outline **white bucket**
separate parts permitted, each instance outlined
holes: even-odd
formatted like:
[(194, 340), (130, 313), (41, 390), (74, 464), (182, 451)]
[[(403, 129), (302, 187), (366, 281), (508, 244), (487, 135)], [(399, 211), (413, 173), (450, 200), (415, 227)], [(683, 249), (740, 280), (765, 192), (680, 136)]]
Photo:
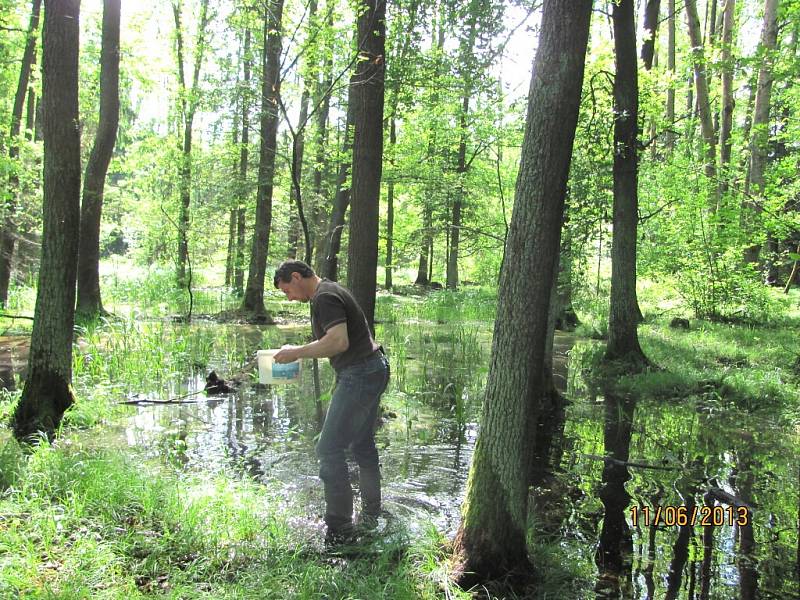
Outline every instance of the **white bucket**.
[(259, 376), (259, 383), (264, 384), (275, 384), (296, 383), (300, 381), (301, 364), (299, 360), (293, 362), (281, 364), (274, 362), (273, 357), (280, 349), (270, 349), (268, 350), (257, 350), (257, 357)]

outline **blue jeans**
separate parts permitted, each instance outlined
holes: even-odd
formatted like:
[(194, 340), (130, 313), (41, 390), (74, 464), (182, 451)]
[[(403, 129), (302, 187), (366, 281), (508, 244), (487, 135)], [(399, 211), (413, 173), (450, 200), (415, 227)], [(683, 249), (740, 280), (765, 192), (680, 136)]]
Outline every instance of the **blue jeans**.
[(354, 458), (359, 467), (359, 481), (362, 499), (362, 512), (370, 514), (379, 514), (381, 506), (380, 466), (375, 441), (375, 425), (380, 398), (387, 386), (389, 378), (389, 363), (383, 355), (376, 355), (339, 371), (336, 376), (336, 384), (315, 452), (320, 460), (320, 477), (323, 481), (326, 505), (325, 521), (330, 531), (351, 526), (353, 510), (353, 495), (344, 451), (350, 446)]

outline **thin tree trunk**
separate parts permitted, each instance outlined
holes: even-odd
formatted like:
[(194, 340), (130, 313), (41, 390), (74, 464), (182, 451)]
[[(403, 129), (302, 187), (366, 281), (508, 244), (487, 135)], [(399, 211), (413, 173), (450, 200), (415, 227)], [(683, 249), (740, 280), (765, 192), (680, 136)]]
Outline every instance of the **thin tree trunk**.
[[(759, 70), (750, 144), (749, 185), (747, 192), (753, 191), (755, 196), (763, 196), (765, 187), (764, 174), (766, 167), (769, 136), (769, 116), (772, 86), (774, 78), (772, 71), (774, 59), (773, 55), (777, 45), (778, 23), (777, 19), (779, 0), (765, 0), (765, 8), (763, 26), (760, 44), (760, 49), (763, 54), (763, 61)], [(743, 208), (745, 234), (752, 239), (757, 227), (756, 222), (763, 209), (759, 201), (745, 200)], [(760, 244), (755, 243), (745, 250), (744, 261), (754, 263), (758, 261), (760, 252)]]
[(394, 218), (394, 193), (395, 189), (394, 174), (394, 154), (396, 143), (396, 124), (393, 110), (393, 114), (390, 120), (390, 149), (389, 153), (392, 170), (392, 175), (387, 184), (387, 214), (386, 237), (385, 285), (385, 289), (391, 290), (393, 286), (392, 272), (393, 270), (393, 240)]
[(271, 321), (264, 304), (264, 290), (267, 258), (272, 217), (272, 208), (277, 140), (277, 131), (279, 119), (280, 65), (283, 0), (272, 0), (266, 5), (263, 26), (262, 80), (261, 115), (261, 138), (255, 223), (249, 267), (248, 278), (242, 306), (243, 311), (248, 312), (261, 321)]
[(352, 103), (348, 101), (342, 154), (345, 157), (339, 166), (336, 183), (336, 191), (325, 241), (325, 255), (321, 270), (322, 276), (336, 282), (339, 275), (338, 255), (341, 247), (341, 239), (345, 223), (345, 216), (350, 202), (351, 188), (346, 186), (351, 167), (352, 160), (351, 156), (354, 110)]
[[(13, 163), (18, 158), (19, 152), (18, 137), (20, 133), (22, 114), (26, 91), (29, 84), (31, 70), (35, 59), (35, 52), (41, 5), (41, 0), (33, 0), (26, 44), (23, 54), (19, 79), (12, 109), (9, 145), (9, 158)], [(10, 201), (6, 203), (3, 227), (0, 237), (0, 306), (5, 307), (8, 297), (8, 292), (14, 247), (17, 233), (15, 216), (16, 210), (16, 198), (18, 191), (19, 181), (14, 169), (9, 177), (9, 193)]]
[(614, 189), (611, 298), (609, 322), (609, 338), (606, 351), (607, 359), (623, 359), (635, 365), (647, 362), (638, 342), (637, 328), (638, 322), (638, 305), (636, 293), (636, 270), (638, 207), (638, 162), (637, 149), (638, 81), (633, 0), (621, 0), (619, 4), (612, 4), (616, 66), (613, 90), (614, 100), (614, 144), (613, 185)]
[(659, 22), (660, 0), (647, 0), (644, 17), (644, 22), (645, 38), (642, 43), (641, 54), (641, 58), (647, 71), (652, 70), (655, 51), (655, 44), (657, 37), (657, 31)]
[(480, 422), (481, 428), (470, 471), (461, 522), (454, 544), (461, 584), (465, 586), (510, 574), (525, 577), (530, 571), (526, 542), (529, 463), (537, 424), (538, 407), (528, 402), (531, 397), (540, 402), (544, 393), (542, 377), (549, 304), (558, 251), (567, 181), (580, 100), (591, 9), (590, 0), (544, 1), (539, 41), (528, 98), (528, 109), (514, 209), (508, 240), (508, 259), (501, 275), (491, 361)]
[[(305, 145), (305, 127), (308, 117), (310, 97), (309, 86), (304, 84), (301, 100), (298, 129), (294, 135), (293, 146), (293, 157), (290, 176), (292, 180), (291, 193), (291, 202), (297, 209), (301, 205), (300, 188), (299, 184), (302, 174)], [(291, 216), (287, 242), (287, 256), (295, 259), (299, 242), (300, 222), (297, 214), (293, 212)], [(307, 250), (304, 259), (308, 264), (311, 259), (311, 252)], [(316, 8), (316, 3), (311, 4)]]
[(467, 130), (467, 117), (469, 109), (469, 101), (471, 93), (469, 84), (464, 91), (459, 121), (460, 139), (458, 149), (456, 171), (459, 180), (455, 192), (452, 209), (452, 216), (448, 249), (448, 256), (446, 274), (446, 287), (454, 291), (459, 285), (458, 263), (462, 209), (465, 193), (465, 178), (468, 167), (466, 162)]
[(419, 259), (419, 263), (417, 275), (415, 282), (416, 285), (430, 285), (429, 266), (429, 257), (431, 252), (432, 240), (432, 208), (426, 203), (423, 209), (422, 245)]
[(362, 58), (357, 65), (350, 82), (349, 103), (354, 108), (353, 119), (354, 124), (351, 208), (348, 251), (348, 286), (364, 312), (370, 327), (374, 330), (374, 313), (377, 273), (379, 221), (379, 200), (382, 169), (385, 56), (385, 17), (386, 5), (383, 0), (367, 0), (363, 11), (358, 18), (359, 53)]
[(724, 202), (724, 196), (728, 188), (728, 169), (730, 162), (732, 145), (731, 138), (733, 115), (735, 104), (733, 90), (733, 72), (732, 55), (735, 9), (735, 0), (726, 0), (723, 12), (722, 43), (722, 68), (721, 72), (722, 88), (722, 104), (720, 114), (719, 144), (720, 150), (720, 174), (717, 195), (720, 202)]
[(670, 154), (674, 149), (675, 139), (675, 135), (672, 130), (674, 126), (675, 116), (675, 98), (674, 79), (676, 64), (675, 27), (675, 0), (668, 0), (668, 63), (667, 67), (670, 82), (667, 93), (665, 117), (670, 128), (667, 132), (665, 141), (665, 145)]
[[(320, 274), (326, 256), (325, 251), (326, 236), (324, 236), (328, 215), (323, 202), (323, 182), (326, 178), (329, 162), (327, 154), (327, 131), (330, 109), (331, 88), (333, 80), (333, 57), (327, 46), (323, 50), (324, 60), (318, 85), (315, 104), (319, 107), (316, 116), (316, 158), (313, 171), (313, 185), (314, 201), (312, 212), (314, 243), (315, 270)], [(330, 31), (333, 27), (333, 11), (331, 7), (326, 7), (326, 26)]]
[(184, 66), (184, 41), (181, 20), (182, 5), (180, 0), (175, 0), (172, 5), (175, 25), (176, 47), (176, 55), (178, 66), (180, 105), (181, 116), (183, 120), (183, 137), (181, 149), (181, 158), (178, 165), (179, 181), (178, 254), (178, 266), (177, 279), (179, 287), (187, 286), (188, 240), (190, 221), (190, 208), (192, 177), (192, 134), (193, 122), (199, 99), (199, 78), (205, 47), (205, 39), (208, 22), (208, 0), (201, 0), (200, 14), (194, 58), (191, 89), (187, 87)]
[(99, 122), (95, 140), (86, 168), (81, 209), (79, 250), (77, 270), (77, 301), (76, 312), (83, 318), (92, 318), (105, 312), (102, 305), (99, 277), (99, 242), (104, 189), (108, 168), (116, 141), (119, 119), (120, 102), (119, 96), (120, 25), (121, 0), (104, 0), (101, 53)]
[(249, 194), (247, 182), (249, 153), (249, 130), (251, 67), (252, 63), (251, 52), (251, 33), (249, 27), (245, 30), (243, 65), (243, 91), (241, 101), (241, 117), (242, 131), (239, 161), (239, 172), (238, 201), (236, 211), (236, 239), (235, 258), (233, 268), (233, 284), (236, 295), (241, 297), (244, 290), (244, 270), (246, 246), (246, 208)]
[(43, 240), (27, 378), (22, 395), (13, 415), (13, 431), (17, 439), (30, 441), (39, 431), (51, 438), (55, 435), (64, 413), (75, 401), (71, 387), (74, 316), (80, 211), (81, 160), (78, 109), (79, 0), (45, 0), (42, 69), (43, 73), (44, 155)]
[[(694, 71), (694, 77), (703, 143), (704, 169), (705, 174), (712, 184), (716, 184), (716, 135), (714, 129), (708, 87), (707, 64), (704, 54), (703, 44), (699, 21), (697, 14), (696, 0), (686, 0), (686, 13), (690, 40), (692, 47), (692, 56)], [(715, 197), (710, 207), (715, 211), (718, 207), (719, 198)]]

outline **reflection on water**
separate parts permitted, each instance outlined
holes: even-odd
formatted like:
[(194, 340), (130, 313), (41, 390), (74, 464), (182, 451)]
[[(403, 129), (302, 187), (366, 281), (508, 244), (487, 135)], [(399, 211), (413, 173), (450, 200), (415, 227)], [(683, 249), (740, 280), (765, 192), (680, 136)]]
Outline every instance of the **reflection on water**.
[[(761, 413), (744, 415), (731, 405), (722, 410), (694, 397), (679, 403), (657, 403), (643, 399), (572, 397), (570, 406), (548, 416), (536, 445), (533, 502), (538, 534), (554, 537), (580, 561), (585, 598), (797, 598), (798, 541), (798, 438), (796, 430)], [(415, 534), (433, 525), (451, 536), (458, 525), (459, 509), (478, 428), (477, 421), (490, 345), (489, 324), (442, 326), (404, 324), (379, 326), (378, 335), (392, 360), (393, 378), (383, 400), (384, 414), (377, 439), (383, 469), (385, 506)], [(318, 428), (312, 369), (304, 369), (301, 384), (281, 387), (242, 386), (238, 392), (209, 399), (202, 395), (192, 404), (138, 406), (123, 428), (129, 445), (150, 456), (164, 457), (179, 469), (240, 473), (285, 487), (288, 502), (313, 517), (324, 510), (313, 447)], [(248, 329), (248, 352), (307, 335), (306, 329), (267, 328), (255, 333)], [(747, 522), (689, 523), (675, 518), (738, 505), (749, 507)], [(556, 381), (566, 382), (565, 361), (573, 340), (557, 336)], [(320, 364), (323, 400), (332, 383), (332, 374), (326, 360)], [(203, 386), (202, 372), (175, 394)], [(212, 367), (223, 376), (229, 371), (222, 359), (212, 357)], [(665, 511), (660, 523), (652, 522), (659, 506)]]

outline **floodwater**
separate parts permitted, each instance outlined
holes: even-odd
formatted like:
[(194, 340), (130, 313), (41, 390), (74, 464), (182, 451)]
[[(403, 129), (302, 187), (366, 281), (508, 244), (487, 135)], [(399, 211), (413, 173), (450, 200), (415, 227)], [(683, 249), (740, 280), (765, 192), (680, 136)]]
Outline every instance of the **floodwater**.
[[(712, 392), (668, 403), (607, 396), (585, 389), (575, 364), (567, 364), (571, 351), (595, 343), (556, 333), (555, 380), (570, 402), (564, 411), (551, 416), (545, 427), (549, 442), (541, 448), (531, 486), (531, 513), (534, 526), (534, 564), (538, 549), (555, 550), (574, 580), (575, 598), (702, 599), (800, 598), (800, 489), (799, 430), (767, 411), (746, 412)], [(452, 325), (413, 323), (379, 325), (377, 334), (392, 361), (393, 377), (383, 401), (384, 413), (377, 437), (383, 472), (385, 509), (414, 536), (434, 526), (452, 537), (458, 525), (459, 511), (478, 428), (478, 419), (490, 348), (491, 325), (477, 322)], [(177, 468), (190, 471), (231, 473), (282, 486), (295, 514), (307, 510), (306, 536), (320, 536), (323, 502), (313, 445), (320, 424), (311, 368), (306, 363), (299, 385), (269, 387), (246, 384), (234, 393), (213, 397), (198, 395), (185, 404), (143, 404), (130, 408), (131, 415), (112, 429), (135, 452), (165, 460)], [(269, 327), (208, 325), (219, 336), (236, 337), (252, 355), (256, 348), (275, 347), (307, 337), (307, 327)], [(209, 366), (174, 388), (175, 395), (202, 389), (204, 373), (213, 368), (224, 378), (232, 368), (212, 352)], [(333, 375), (325, 360), (320, 365), (323, 400), (331, 386)], [(140, 397), (155, 398), (158, 393), (143, 389)]]

